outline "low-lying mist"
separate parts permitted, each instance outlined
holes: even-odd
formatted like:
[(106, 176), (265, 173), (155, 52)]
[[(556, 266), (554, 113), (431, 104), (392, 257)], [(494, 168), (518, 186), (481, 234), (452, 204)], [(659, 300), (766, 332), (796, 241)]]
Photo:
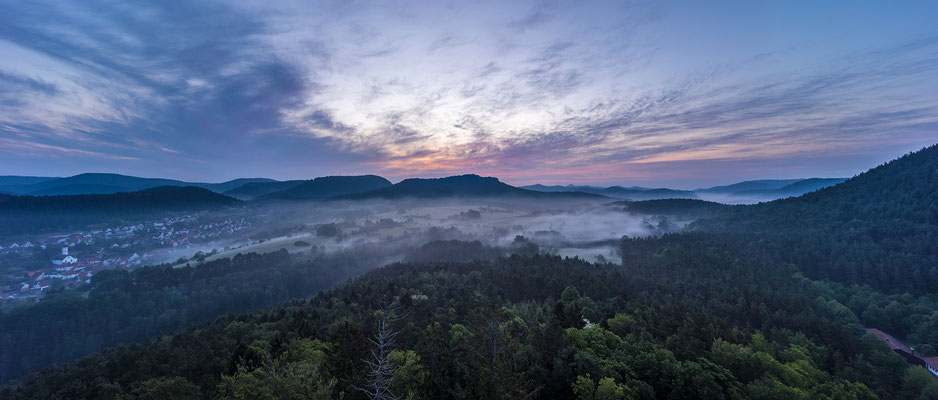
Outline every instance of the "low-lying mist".
[[(210, 255), (199, 260), (227, 257), (239, 253), (276, 251), (282, 248), (294, 253), (308, 253), (312, 256), (353, 250), (361, 246), (385, 248), (386, 262), (403, 261), (407, 254), (430, 242), (454, 240), (479, 243), (506, 255), (519, 248), (521, 243), (531, 243), (537, 247), (537, 252), (584, 258), (590, 261), (618, 261), (617, 242), (622, 236), (637, 237), (660, 233), (659, 220), (655, 217), (625, 212), (621, 206), (605, 200), (563, 200), (541, 201), (481, 198), (428, 199), (307, 202), (299, 203), (283, 202), (259, 204), (245, 209), (252, 222), (252, 233), (242, 241), (229, 243), (222, 248), (215, 244), (205, 244), (200, 247), (186, 249), (190, 255), (198, 251)], [(164, 261), (187, 255), (177, 250), (166, 256)]]

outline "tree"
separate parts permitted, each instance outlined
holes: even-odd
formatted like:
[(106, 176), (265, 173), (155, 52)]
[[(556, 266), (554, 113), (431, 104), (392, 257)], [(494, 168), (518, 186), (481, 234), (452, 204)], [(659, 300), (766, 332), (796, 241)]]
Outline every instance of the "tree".
[(403, 318), (391, 314), (398, 309), (381, 308), (378, 312), (378, 323), (377, 330), (373, 338), (367, 339), (373, 347), (370, 351), (371, 359), (361, 360), (367, 364), (368, 372), (365, 387), (353, 387), (357, 390), (362, 392), (371, 400), (398, 400), (404, 398), (393, 393), (391, 389), (396, 376), (398, 366), (391, 362), (390, 356), (397, 337), (402, 331), (392, 329), (391, 324)]

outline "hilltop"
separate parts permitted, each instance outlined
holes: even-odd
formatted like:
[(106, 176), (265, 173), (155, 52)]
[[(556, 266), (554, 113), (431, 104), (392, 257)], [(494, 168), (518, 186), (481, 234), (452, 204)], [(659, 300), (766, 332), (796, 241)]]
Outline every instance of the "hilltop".
[(785, 246), (776, 250), (812, 276), (839, 281), (848, 280), (891, 290), (906, 290), (915, 293), (933, 292), (938, 282), (938, 272), (934, 268), (938, 261), (938, 210), (938, 146), (931, 146), (871, 169), (839, 184), (799, 196), (754, 205), (732, 207), (720, 217), (701, 220), (692, 225), (693, 230), (756, 234), (783, 238)]
[(558, 198), (602, 198), (600, 196), (576, 192), (539, 192), (515, 187), (504, 183), (494, 177), (483, 177), (472, 174), (427, 179), (419, 178), (406, 179), (389, 187), (353, 195), (339, 197), (338, 199), (396, 199), (412, 197), (417, 198), (477, 197), (500, 197), (509, 198), (513, 197)]
[(267, 200), (275, 199), (286, 200), (317, 200), (372, 191), (392, 186), (391, 182), (382, 177), (374, 175), (364, 175), (360, 176), (330, 176), (317, 178), (294, 185), (284, 190), (274, 192), (258, 197)]
[(559, 186), (561, 185), (548, 186), (538, 184), (534, 185), (522, 186), (519, 188), (542, 192), (579, 192), (595, 194), (616, 198), (631, 200), (646, 200), (676, 198), (695, 198), (698, 196), (694, 192), (690, 191), (661, 188), (626, 187), (618, 186), (602, 187), (573, 185)]

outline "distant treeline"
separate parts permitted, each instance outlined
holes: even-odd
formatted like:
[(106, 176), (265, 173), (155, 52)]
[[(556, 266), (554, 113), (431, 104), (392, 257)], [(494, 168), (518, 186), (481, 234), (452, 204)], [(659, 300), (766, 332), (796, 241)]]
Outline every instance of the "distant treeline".
[(0, 195), (0, 236), (30, 234), (58, 230), (82, 228), (91, 225), (139, 218), (173, 212), (219, 208), (236, 204), (237, 200), (208, 190), (194, 187), (160, 187), (140, 191), (108, 194), (50, 196), (20, 196)]

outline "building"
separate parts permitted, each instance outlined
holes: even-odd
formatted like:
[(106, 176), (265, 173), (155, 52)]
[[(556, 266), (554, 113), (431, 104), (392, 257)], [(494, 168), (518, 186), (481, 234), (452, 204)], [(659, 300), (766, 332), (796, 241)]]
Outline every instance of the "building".
[(904, 358), (910, 364), (921, 366), (925, 368), (938, 378), (938, 357), (932, 357), (922, 358), (914, 353), (914, 349), (907, 346), (887, 333), (874, 328), (868, 328), (864, 330), (871, 334), (887, 345), (891, 350)]
[(926, 369), (934, 375), (938, 376), (938, 357), (929, 357), (921, 359), (924, 361)]

